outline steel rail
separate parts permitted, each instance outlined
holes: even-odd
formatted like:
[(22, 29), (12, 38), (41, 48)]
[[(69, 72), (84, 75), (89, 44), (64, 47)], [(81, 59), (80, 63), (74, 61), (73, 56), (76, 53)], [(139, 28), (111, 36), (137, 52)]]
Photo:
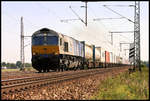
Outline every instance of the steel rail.
[(48, 77), (44, 79), (44, 78), (37, 80), (25, 82), (20, 83), (16, 84), (1, 86), (1, 93), (4, 94), (11, 93), (9, 92), (19, 91), (23, 89), (26, 89), (40, 86), (49, 84), (62, 81), (69, 80), (82, 77), (90, 75), (94, 75), (100, 73), (104, 73), (111, 70), (112, 69), (106, 69), (102, 71), (100, 70), (90, 71), (82, 72), (81, 74), (81, 72), (65, 75), (61, 76), (63, 75), (57, 76), (53, 76), (53, 79), (51, 75), (51, 77), (52, 78)]

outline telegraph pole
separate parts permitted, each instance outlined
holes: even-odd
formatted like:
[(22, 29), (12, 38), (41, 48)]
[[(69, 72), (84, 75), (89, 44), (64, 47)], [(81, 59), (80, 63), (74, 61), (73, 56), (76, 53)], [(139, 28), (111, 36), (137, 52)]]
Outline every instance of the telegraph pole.
[(59, 21), (63, 22), (67, 21), (66, 22), (68, 21), (79, 20), (83, 23), (84, 23), (87, 28), (87, 1), (82, 1), (85, 2), (85, 6), (81, 6), (81, 7), (85, 7), (85, 21), (79, 17), (79, 16), (71, 7), (70, 5), (69, 7), (72, 11), (78, 18), (79, 19), (70, 19), (61, 20)]
[(24, 34), (23, 21), (23, 17), (21, 17), (21, 47), (20, 54), (20, 58), (22, 65), (21, 66), (21, 70), (24, 70), (25, 65), (24, 60)]
[(113, 46), (113, 33), (111, 33), (111, 43)]
[(135, 49), (134, 62), (134, 71), (136, 67), (140, 69), (138, 70), (141, 71), (140, 60), (140, 1), (135, 1), (135, 9), (134, 24), (134, 45)]
[(85, 26), (87, 26), (87, 1), (85, 1)]

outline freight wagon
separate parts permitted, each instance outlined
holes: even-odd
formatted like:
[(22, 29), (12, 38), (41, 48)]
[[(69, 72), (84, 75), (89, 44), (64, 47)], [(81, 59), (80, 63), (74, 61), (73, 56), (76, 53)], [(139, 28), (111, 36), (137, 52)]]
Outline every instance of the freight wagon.
[[(106, 50), (101, 47), (97, 47), (94, 45), (89, 45), (84, 41), (79, 41), (71, 37), (62, 34), (47, 28), (43, 28), (33, 33), (32, 38), (32, 64), (33, 68), (34, 68), (40, 72), (45, 72), (51, 70), (59, 70), (57, 71), (64, 70), (69, 70), (84, 69), (84, 67), (90, 68), (94, 68), (109, 67), (115, 66), (115, 63), (113, 63), (113, 54)], [(116, 63), (120, 62), (121, 60), (121, 58), (120, 57), (116, 57)]]

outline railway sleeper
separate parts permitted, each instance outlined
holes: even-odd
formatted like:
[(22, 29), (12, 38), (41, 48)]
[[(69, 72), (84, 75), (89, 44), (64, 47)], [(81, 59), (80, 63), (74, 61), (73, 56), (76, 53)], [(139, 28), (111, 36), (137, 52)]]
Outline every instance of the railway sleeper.
[(7, 93), (9, 92), (5, 91), (0, 92), (3, 94), (9, 94)]
[(17, 92), (20, 90), (18, 89), (13, 90), (16, 92)]

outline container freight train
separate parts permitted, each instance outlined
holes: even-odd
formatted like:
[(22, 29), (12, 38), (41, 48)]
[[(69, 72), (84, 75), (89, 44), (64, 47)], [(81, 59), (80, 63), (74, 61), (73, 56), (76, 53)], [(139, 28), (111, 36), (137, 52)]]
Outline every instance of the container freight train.
[(119, 66), (128, 65), (126, 64), (122, 64), (121, 57), (116, 56), (111, 52), (109, 52), (105, 50), (101, 47), (95, 47), (95, 45), (89, 45), (87, 44), (83, 41), (81, 42), (73, 38), (54, 31), (50, 29), (46, 28), (43, 28), (33, 33), (32, 38), (32, 64), (33, 68), (34, 68), (40, 72), (47, 72), (50, 70), (59, 70), (57, 71), (64, 70), (69, 70), (74, 69), (74, 70), (78, 69), (91, 68), (95, 68)]

